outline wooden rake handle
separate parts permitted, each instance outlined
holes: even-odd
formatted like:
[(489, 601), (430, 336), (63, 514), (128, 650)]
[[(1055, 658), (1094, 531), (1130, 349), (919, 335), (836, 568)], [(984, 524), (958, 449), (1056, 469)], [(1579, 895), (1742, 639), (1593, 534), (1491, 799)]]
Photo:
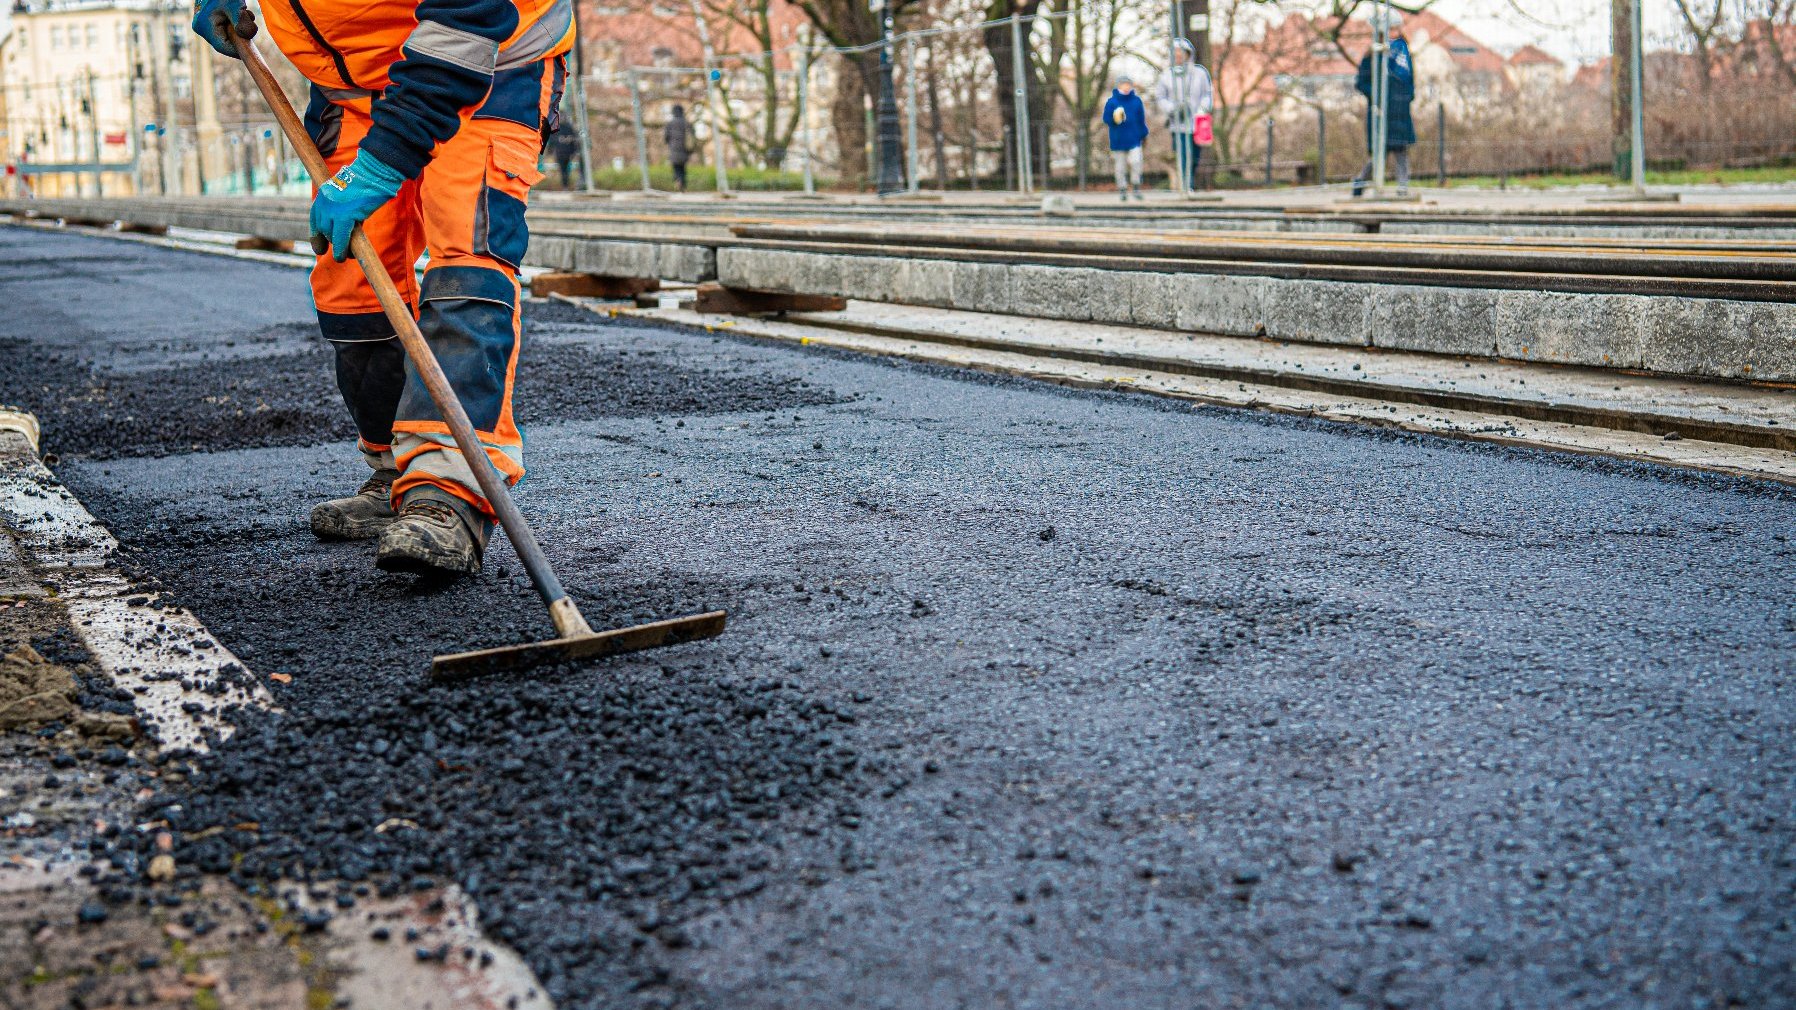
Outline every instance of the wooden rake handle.
[[(364, 272), (406, 352), (448, 427), (548, 610), (561, 637), (592, 634), (590, 627), (568, 596), (531, 530), (475, 433), (472, 423), (422, 334), (417, 323), (373, 245), (359, 225), (352, 234), (350, 250)], [(230, 35), (241, 57), (285, 135), (302, 160), (315, 185), (323, 185), (330, 176), (326, 163), (253, 41), (240, 38), (232, 28)]]

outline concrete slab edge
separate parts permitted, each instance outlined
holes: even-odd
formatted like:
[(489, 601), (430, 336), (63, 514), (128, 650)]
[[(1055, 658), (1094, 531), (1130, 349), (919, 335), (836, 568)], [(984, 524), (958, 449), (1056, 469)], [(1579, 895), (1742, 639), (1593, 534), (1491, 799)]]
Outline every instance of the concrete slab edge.
[(225, 713), (237, 705), (273, 706), (271, 694), (190, 611), (164, 603), (158, 593), (141, 590), (111, 564), (120, 545), (19, 438), (0, 444), (0, 522), (9, 527), (44, 588), (65, 606), (72, 626), (110, 680), (133, 696), (140, 720), (164, 749), (204, 751), (210, 739), (224, 739), (232, 730)]
[[(190, 611), (161, 602), (158, 593), (141, 590), (110, 564), (120, 544), (37, 457), (37, 420), (29, 412), (8, 408), (0, 412), (0, 540), (17, 541), (21, 558), (47, 594), (63, 604), (72, 626), (110, 681), (133, 696), (140, 720), (165, 749), (201, 752), (233, 732), (226, 714), (237, 705), (275, 709), (273, 695)], [(482, 936), (473, 899), (453, 885), (365, 906), (355, 918), (333, 918), (327, 928), (337, 993), (351, 1007), (465, 1007), (475, 1010), (552, 1010), (552, 1002), (529, 966), (513, 951)], [(413, 956), (412, 946), (373, 940), (367, 926), (384, 922), (456, 955), (426, 962)]]
[(782, 293), (818, 295), (1028, 317), (1156, 327), (1211, 334), (1593, 367), (1632, 369), (1668, 376), (1767, 382), (1796, 382), (1796, 305), (1640, 294), (1604, 294), (1286, 278), (1271, 276), (1105, 269), (1082, 266), (1003, 262), (805, 249), (719, 246), (716, 256), (718, 281), (725, 286)]
[(685, 309), (652, 309), (634, 314), (700, 331), (725, 332), (803, 346), (816, 346), (1035, 379), (1073, 387), (1134, 392), (1230, 407), (1261, 410), (1454, 438), (1607, 458), (1796, 485), (1796, 453), (1687, 439), (1669, 442), (1651, 435), (1551, 421), (1534, 421), (1493, 414), (1391, 403), (1367, 398), (1323, 394), (1294, 389), (1136, 369), (1125, 369), (1012, 352), (990, 351), (895, 338), (860, 335), (784, 321), (704, 315)]

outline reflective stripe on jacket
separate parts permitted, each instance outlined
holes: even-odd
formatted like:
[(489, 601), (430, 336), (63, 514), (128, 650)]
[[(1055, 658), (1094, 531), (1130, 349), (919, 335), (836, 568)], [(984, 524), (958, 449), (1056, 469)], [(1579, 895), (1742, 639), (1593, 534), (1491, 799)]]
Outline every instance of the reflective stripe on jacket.
[(573, 0), (263, 0), (263, 18), (278, 46), (329, 99), (349, 104), (369, 99), (374, 125), (360, 147), (410, 177), (418, 176), (435, 147), (455, 134), (464, 113), (481, 103), (491, 88), (494, 72), (570, 51), (574, 35)]

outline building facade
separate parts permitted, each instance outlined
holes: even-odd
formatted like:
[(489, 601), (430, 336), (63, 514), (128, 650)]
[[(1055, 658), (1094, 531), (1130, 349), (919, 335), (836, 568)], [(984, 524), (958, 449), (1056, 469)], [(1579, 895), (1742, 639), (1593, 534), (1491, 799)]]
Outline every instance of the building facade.
[(156, 193), (197, 193), (224, 170), (210, 51), (190, 34), (190, 5), (146, 0), (29, 0), (14, 5), (0, 31), (0, 89), (4, 94), (4, 120), (0, 122), (0, 153), (19, 179), (40, 195)]

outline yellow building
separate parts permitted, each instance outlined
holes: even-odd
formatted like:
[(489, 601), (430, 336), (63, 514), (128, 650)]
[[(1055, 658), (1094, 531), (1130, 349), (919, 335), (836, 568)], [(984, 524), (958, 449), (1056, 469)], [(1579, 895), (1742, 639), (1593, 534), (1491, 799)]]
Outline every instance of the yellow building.
[(190, 32), (191, 3), (151, 0), (28, 0), (15, 6), (0, 32), (1, 153), (39, 195), (201, 192), (207, 178), (223, 172), (228, 161), (221, 148), (210, 50)]

